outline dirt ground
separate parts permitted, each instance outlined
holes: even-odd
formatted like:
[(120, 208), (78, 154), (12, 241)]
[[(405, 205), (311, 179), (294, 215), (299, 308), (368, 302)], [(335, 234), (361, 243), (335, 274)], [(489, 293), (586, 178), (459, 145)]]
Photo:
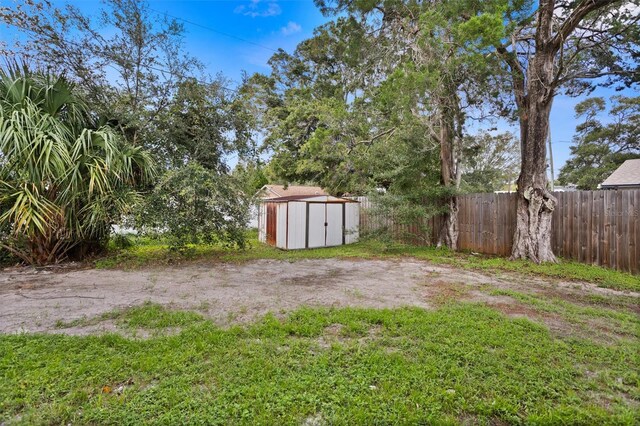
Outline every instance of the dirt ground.
[(412, 259), (384, 260), (354, 260), (324, 259), (291, 262), (268, 260), (261, 260), (238, 264), (229, 263), (199, 264), (131, 271), (82, 269), (35, 270), (31, 268), (0, 271), (0, 333), (45, 332), (84, 334), (117, 331), (114, 322), (104, 321), (90, 325), (61, 328), (60, 322), (68, 323), (82, 318), (93, 318), (111, 311), (139, 305), (148, 301), (172, 308), (197, 310), (222, 325), (252, 320), (269, 312), (280, 315), (302, 306), (360, 307), (389, 308), (404, 306), (434, 308), (451, 299), (484, 302), (512, 316), (525, 316), (541, 320), (552, 329), (563, 330), (568, 326), (552, 315), (542, 316), (509, 297), (491, 295), (487, 289), (500, 289), (522, 291), (570, 300), (591, 296), (640, 298), (640, 293), (621, 292), (597, 287), (588, 283), (560, 282), (508, 274), (482, 273), (438, 265)]

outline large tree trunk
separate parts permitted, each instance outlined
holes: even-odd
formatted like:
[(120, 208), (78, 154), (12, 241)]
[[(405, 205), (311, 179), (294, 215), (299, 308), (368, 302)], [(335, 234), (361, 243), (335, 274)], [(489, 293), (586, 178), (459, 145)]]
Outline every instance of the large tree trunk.
[(556, 262), (551, 246), (551, 226), (552, 214), (556, 204), (556, 199), (547, 188), (547, 178), (546, 143), (548, 135), (551, 106), (553, 98), (552, 84), (554, 59), (553, 53), (539, 50), (530, 65), (525, 109), (521, 107), (521, 138), (522, 136), (521, 172), (517, 182), (517, 222), (513, 240), (512, 259), (529, 259), (535, 262)]
[(456, 196), (448, 197), (447, 206), (447, 210), (444, 222), (441, 228), (437, 246), (440, 247), (444, 245), (453, 250), (457, 250), (458, 237), (459, 233), (458, 220), (458, 208)]
[[(557, 261), (551, 249), (551, 219), (557, 201), (547, 188), (546, 165), (546, 144), (549, 132), (549, 119), (552, 101), (564, 71), (562, 58), (565, 42), (571, 35), (592, 12), (606, 8), (614, 4), (616, 0), (585, 0), (562, 5), (563, 13), (557, 14), (556, 0), (538, 0), (538, 7), (534, 21), (536, 28), (533, 47), (528, 39), (525, 53), (516, 46), (521, 29), (515, 32), (512, 39), (512, 50), (508, 51), (505, 46), (499, 46), (497, 50), (503, 57), (509, 67), (512, 76), (515, 100), (519, 110), (520, 120), (522, 156), (521, 173), (518, 179), (517, 222), (513, 240), (512, 259), (528, 259), (538, 262), (552, 262)], [(577, 52), (570, 51), (570, 56), (590, 48), (589, 46), (576, 47)]]
[[(454, 159), (454, 131), (453, 118), (450, 111), (448, 117), (446, 111), (441, 112), (440, 129), (440, 149), (441, 171), (441, 182), (446, 189), (453, 191), (454, 185), (456, 181), (456, 165)], [(457, 201), (454, 195), (448, 195), (445, 199), (447, 210), (444, 215), (444, 220), (439, 233), (437, 247), (444, 245), (453, 250), (457, 250), (458, 236), (459, 232), (458, 223), (458, 210)]]

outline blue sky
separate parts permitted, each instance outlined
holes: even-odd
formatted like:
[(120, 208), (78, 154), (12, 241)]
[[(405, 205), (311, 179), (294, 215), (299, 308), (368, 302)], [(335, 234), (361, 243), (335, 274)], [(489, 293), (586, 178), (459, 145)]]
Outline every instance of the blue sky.
[[(266, 62), (276, 49), (282, 48), (291, 53), (299, 42), (311, 36), (315, 27), (327, 21), (320, 13), (311, 0), (211, 0), (187, 1), (151, 0), (150, 7), (154, 10), (182, 19), (186, 32), (184, 41), (186, 50), (202, 62), (210, 74), (222, 73), (237, 83), (240, 79), (242, 72), (270, 72)], [(557, 96), (554, 102), (551, 120), (555, 175), (569, 157), (569, 146), (575, 130), (576, 121), (573, 108), (581, 99)], [(73, 0), (69, 1), (87, 13), (93, 13), (100, 8), (100, 0)], [(1, 28), (0, 39), (9, 41), (17, 35), (9, 33), (6, 28)], [(599, 89), (593, 94), (606, 97), (616, 93), (611, 90)], [(55, 1), (56, 6), (63, 5), (64, 1)]]
[[(239, 81), (242, 71), (252, 72), (269, 72), (267, 61), (278, 47), (292, 52), (299, 42), (311, 36), (315, 27), (327, 21), (310, 1), (281, 0), (275, 1), (254, 0), (238, 1), (212, 0), (214, 1), (151, 1), (151, 8), (190, 22), (183, 22), (186, 31), (185, 44), (190, 53), (200, 59), (212, 74), (219, 70), (235, 81)], [(246, 40), (244, 41), (221, 34), (225, 33)], [(215, 32), (203, 27), (207, 27), (220, 32)]]

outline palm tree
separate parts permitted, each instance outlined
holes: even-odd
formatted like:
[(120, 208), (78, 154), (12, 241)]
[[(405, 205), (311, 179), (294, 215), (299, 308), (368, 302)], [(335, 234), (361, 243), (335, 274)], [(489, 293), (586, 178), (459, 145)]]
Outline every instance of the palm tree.
[(5, 234), (0, 236), (0, 245), (28, 263), (41, 265), (63, 260), (72, 252), (83, 253), (106, 242), (112, 225), (130, 210), (140, 196), (135, 188), (152, 178), (154, 167), (150, 155), (140, 147), (131, 146), (111, 127), (97, 125), (87, 106), (74, 90), (74, 86), (63, 77), (30, 71), (27, 66), (10, 65), (0, 71), (0, 208), (0, 230), (5, 229)]

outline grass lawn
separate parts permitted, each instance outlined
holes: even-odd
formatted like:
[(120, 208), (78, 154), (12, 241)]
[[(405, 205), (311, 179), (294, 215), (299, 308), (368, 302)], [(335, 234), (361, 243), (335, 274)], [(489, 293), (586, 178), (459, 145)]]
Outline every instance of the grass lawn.
[[(300, 309), (281, 319), (269, 316), (249, 326), (220, 329), (194, 312), (174, 312), (149, 304), (108, 315), (125, 329), (150, 332), (149, 339), (133, 339), (115, 335), (76, 337), (57, 335), (0, 335), (0, 422), (34, 424), (137, 424), (141, 423), (280, 424), (502, 423), (555, 424), (636, 424), (640, 421), (640, 347), (636, 329), (632, 337), (610, 342), (584, 338), (558, 338), (544, 326), (526, 319), (513, 319), (482, 305), (451, 302), (434, 311), (411, 308), (391, 310), (357, 309)], [(544, 301), (526, 299), (525, 295), (511, 294), (536, 308), (551, 309)], [(591, 315), (558, 304), (556, 310), (571, 315)]]
[(410, 246), (397, 244), (391, 245), (374, 240), (366, 240), (352, 245), (315, 249), (285, 251), (257, 242), (257, 232), (250, 232), (248, 249), (239, 251), (212, 245), (191, 246), (187, 255), (170, 252), (164, 242), (156, 239), (135, 238), (131, 247), (124, 249), (111, 248), (107, 256), (96, 261), (96, 268), (109, 268), (132, 269), (163, 264), (176, 264), (185, 262), (206, 260), (230, 262), (239, 262), (260, 259), (273, 259), (291, 261), (306, 259), (337, 258), (361, 258), (365, 259), (409, 256), (439, 264), (446, 264), (458, 267), (493, 272), (505, 271), (568, 280), (573, 280), (594, 283), (602, 287), (623, 290), (640, 291), (640, 276), (595, 266), (560, 259), (558, 264), (537, 264), (526, 261), (511, 261), (501, 257), (454, 252), (443, 248)]

